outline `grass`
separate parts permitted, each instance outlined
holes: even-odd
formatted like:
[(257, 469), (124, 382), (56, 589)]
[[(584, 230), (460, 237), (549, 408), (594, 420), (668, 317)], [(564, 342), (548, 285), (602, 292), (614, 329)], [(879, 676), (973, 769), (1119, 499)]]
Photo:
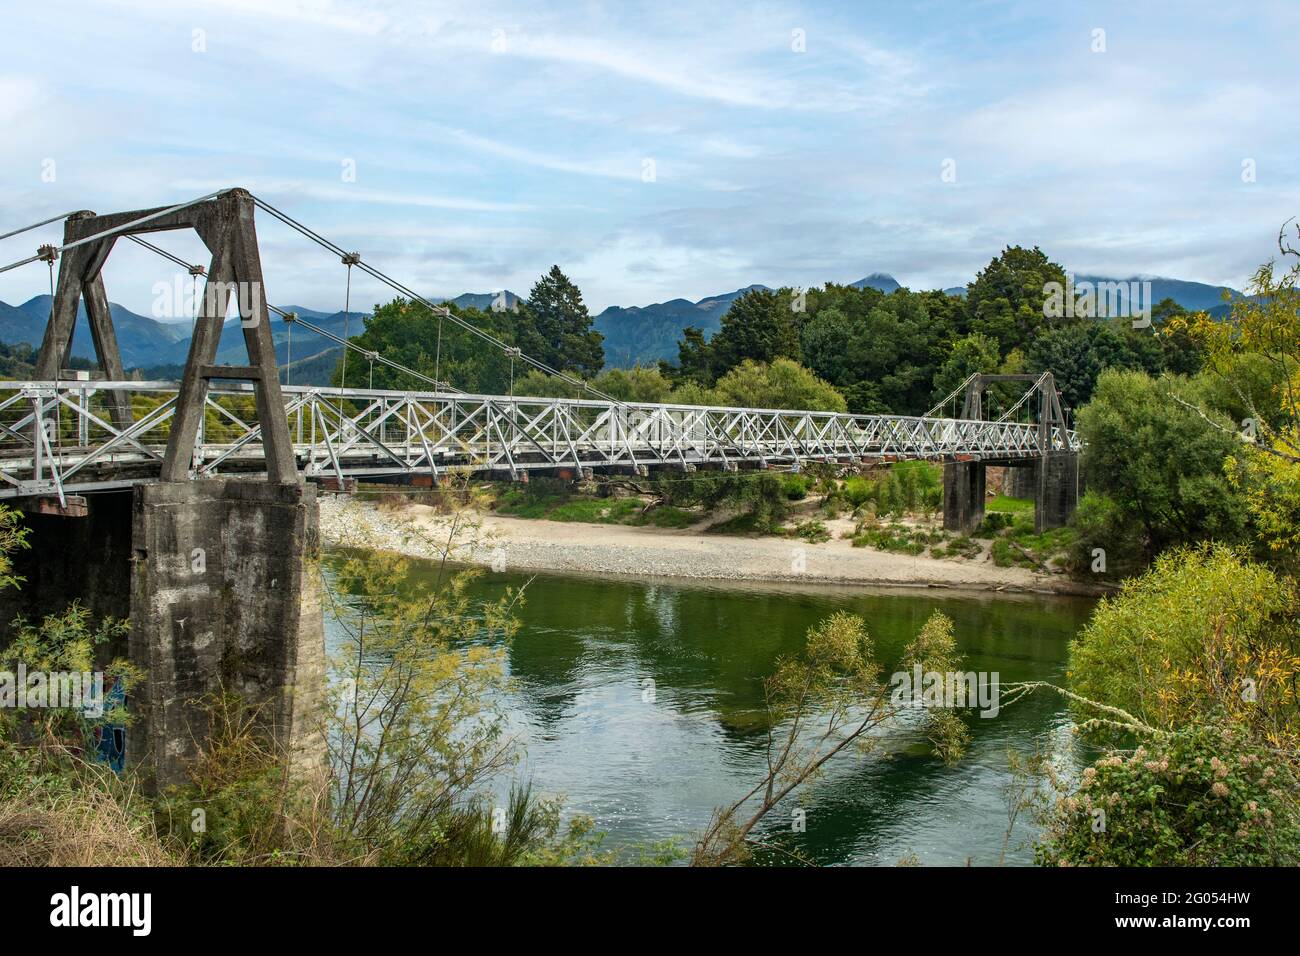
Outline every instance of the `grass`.
[[(1019, 520), (1012, 527), (993, 540), (991, 553), (995, 564), (1000, 567), (1016, 566), (1037, 569), (1042, 565), (1063, 566), (1065, 556), (1078, 539), (1078, 531), (1069, 527), (1051, 529), (1040, 534), (1033, 531), (1032, 520), (1027, 526)], [(1031, 557), (1027, 557), (1016, 545), (1028, 552)]]
[(985, 506), (985, 512), (998, 512), (1016, 515), (1028, 514), (1032, 515), (1034, 510), (1034, 503), (1032, 499), (1017, 498), (1004, 495), (998, 495), (988, 500)]
[(0, 859), (12, 867), (171, 866), (184, 861), (161, 844), (150, 805), (130, 779), (121, 780), (104, 765), (88, 762), (59, 746), (44, 745), (26, 751), (0, 742)]
[(634, 498), (604, 499), (584, 498), (574, 498), (552, 508), (546, 516), (549, 520), (565, 522), (606, 523), (622, 523), (639, 515), (644, 506), (644, 502)]

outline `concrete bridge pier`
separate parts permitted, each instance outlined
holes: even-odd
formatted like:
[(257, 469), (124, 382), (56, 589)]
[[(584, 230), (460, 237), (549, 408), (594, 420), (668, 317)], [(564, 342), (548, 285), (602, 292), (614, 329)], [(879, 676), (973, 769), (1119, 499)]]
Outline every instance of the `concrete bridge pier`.
[(969, 534), (983, 522), (985, 502), (985, 465), (980, 461), (953, 461), (944, 464), (943, 502), (945, 530)]
[(1040, 532), (1066, 525), (1076, 510), (1078, 497), (1078, 456), (1076, 452), (1055, 451), (1044, 457), (1014, 462), (955, 461), (944, 464), (944, 530), (966, 533), (974, 531), (984, 519), (986, 493), (985, 468), (988, 463), (1009, 465), (1006, 493), (1018, 497), (1033, 497), (1035, 504), (1035, 531)]
[(96, 649), (96, 669), (103, 669), (114, 657), (126, 657), (146, 673), (126, 700), (133, 720), (126, 733), (126, 758), (157, 789), (186, 782), (188, 765), (208, 738), (205, 698), (223, 689), (238, 694), (255, 712), (265, 736), (294, 768), (311, 769), (323, 763), (325, 745), (316, 724), (325, 681), (323, 622), (315, 563), (318, 553), (318, 511), (314, 485), (222, 479), (177, 483), (149, 483), (130, 490), (90, 494), (85, 517), (26, 514), (30, 547), (14, 554), (15, 573), (26, 579), (21, 587), (0, 590), (0, 648), (10, 639), (10, 621), (21, 613), (31, 620), (62, 612), (77, 600), (96, 618), (129, 619), (129, 635)]
[(1035, 464), (1037, 487), (1035, 497), (1035, 528), (1037, 532), (1065, 526), (1076, 511), (1078, 500), (1078, 452), (1052, 452)]
[(1020, 498), (1036, 498), (1038, 493), (1038, 477), (1036, 462), (1032, 461), (1019, 465), (1008, 464), (1005, 475), (1003, 493), (1011, 497)]
[(185, 781), (187, 766), (209, 734), (204, 699), (222, 690), (238, 694), (255, 712), (263, 732), (292, 765), (305, 770), (319, 765), (325, 753), (317, 715), (325, 683), (323, 624), (315, 562), (319, 550), (317, 502), (313, 485), (215, 479), (191, 482), (138, 485), (133, 502), (130, 659), (149, 673), (145, 684), (132, 695), (131, 708), (138, 718), (128, 734), (127, 757), (161, 788)]

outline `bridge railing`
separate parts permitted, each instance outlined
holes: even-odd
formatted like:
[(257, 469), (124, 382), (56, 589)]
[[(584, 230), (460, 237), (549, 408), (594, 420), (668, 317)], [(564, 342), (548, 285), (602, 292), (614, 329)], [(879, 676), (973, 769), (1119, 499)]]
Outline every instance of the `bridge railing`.
[[(1040, 455), (1038, 425), (1027, 423), (649, 403), (620, 403), (601, 400), (283, 386), (285, 413), (299, 469), (309, 475), (357, 476), (477, 470), (518, 472), (537, 468), (672, 465), (848, 459), (1028, 458)], [(156, 477), (169, 436), (178, 382), (60, 380), (56, 381), (0, 381), (0, 497), (55, 494), (125, 485)], [(190, 465), (193, 477), (258, 471), (262, 452), (251, 384), (215, 381), (208, 392), (203, 422)], [(1054, 427), (1049, 438), (1053, 450), (1079, 447), (1075, 434)], [(114, 415), (114, 396), (125, 395), (130, 411)]]

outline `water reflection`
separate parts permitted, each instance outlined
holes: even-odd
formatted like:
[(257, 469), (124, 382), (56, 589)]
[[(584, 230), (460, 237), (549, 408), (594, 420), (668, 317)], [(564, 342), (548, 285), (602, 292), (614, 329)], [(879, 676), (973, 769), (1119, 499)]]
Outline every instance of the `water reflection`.
[[(1001, 681), (1064, 680), (1067, 644), (1091, 611), (1087, 599), (834, 587), (725, 587), (674, 582), (538, 575), (528, 587), (520, 630), (508, 654), (515, 685), (507, 704), (513, 729), (528, 753), (522, 769), (541, 791), (564, 795), (567, 810), (593, 815), (612, 845), (694, 835), (706, 824), (713, 808), (742, 794), (762, 773), (765, 729), (762, 684), (781, 656), (799, 653), (807, 628), (839, 609), (863, 615), (887, 671), (936, 608), (952, 618), (965, 669), (1000, 673)], [(996, 863), (1007, 826), (1007, 749), (1068, 748), (1068, 714), (1058, 697), (1044, 694), (1027, 697), (990, 720), (970, 715), (971, 747), (962, 762), (950, 768), (921, 753), (920, 741), (904, 729), (891, 737), (885, 754), (842, 759), (798, 798), (806, 817), (806, 833), (790, 834), (790, 814), (783, 806), (766, 835), (823, 864), (892, 864), (909, 852), (928, 864)], [(488, 574), (471, 586), (475, 595), (489, 600), (528, 579), (514, 574)], [(1028, 862), (1032, 855), (1021, 844), (1030, 835), (1023, 825), (1011, 840), (1007, 862)], [(435, 568), (413, 564), (411, 586), (433, 581)]]

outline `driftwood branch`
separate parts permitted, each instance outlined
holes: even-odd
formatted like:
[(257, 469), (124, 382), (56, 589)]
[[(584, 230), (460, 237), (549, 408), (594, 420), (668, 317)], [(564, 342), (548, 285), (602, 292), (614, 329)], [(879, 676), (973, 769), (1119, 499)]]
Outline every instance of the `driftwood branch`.
[(657, 491), (625, 478), (607, 478), (601, 481), (601, 487), (607, 489), (620, 488), (640, 497), (646, 497), (652, 499), (645, 504), (640, 513), (643, 516), (652, 510), (663, 505), (666, 499), (663, 493)]
[(1051, 568), (1046, 564), (1038, 559), (1031, 551), (1014, 541), (1008, 539), (1008, 543), (1025, 558), (1034, 564), (1040, 570), (1045, 573), (1051, 573)]
[[(1194, 412), (1207, 423), (1217, 430), (1224, 433), (1229, 434), (1258, 451), (1268, 454), (1291, 463), (1300, 463), (1300, 455), (1293, 455), (1273, 447), (1268, 442), (1250, 441), (1246, 440), (1236, 429), (1225, 426), (1209, 417), (1199, 406), (1170, 393), (1170, 398), (1176, 403)], [(1258, 426), (1262, 424), (1257, 417), (1255, 420)]]

